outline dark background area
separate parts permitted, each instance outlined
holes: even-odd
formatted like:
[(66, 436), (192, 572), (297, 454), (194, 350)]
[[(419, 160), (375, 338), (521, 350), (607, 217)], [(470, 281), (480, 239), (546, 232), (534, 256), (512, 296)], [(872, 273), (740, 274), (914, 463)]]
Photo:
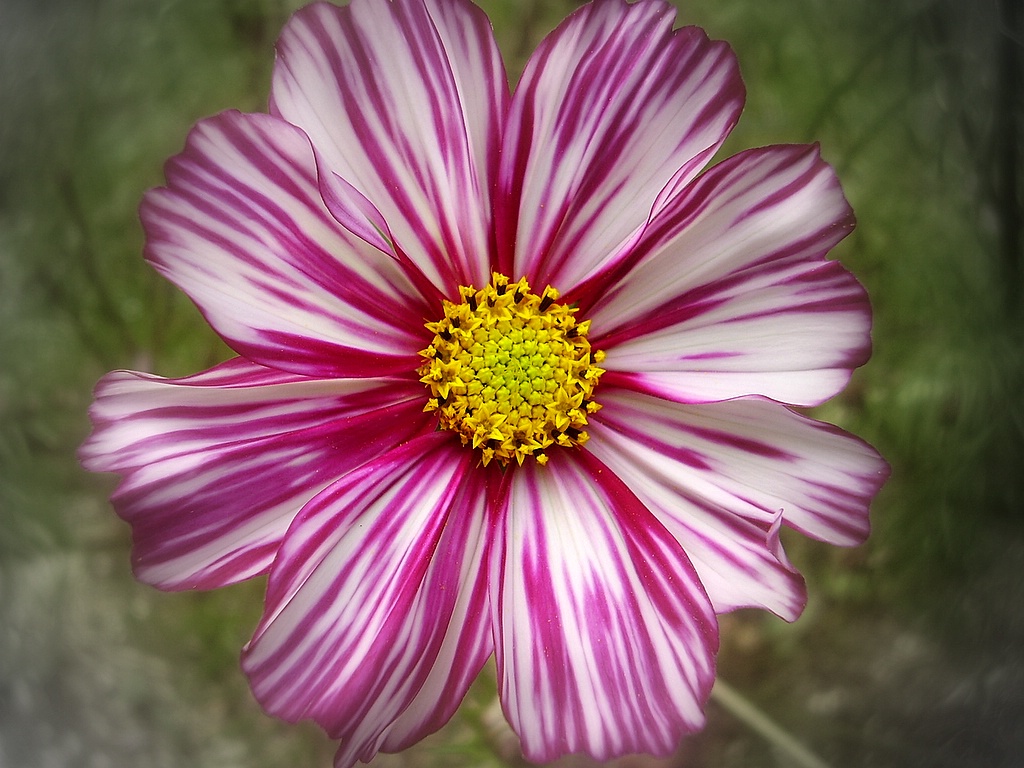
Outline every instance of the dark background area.
[[(769, 143), (820, 141), (858, 215), (859, 227), (834, 253), (866, 284), (875, 306), (875, 354), (844, 394), (815, 413), (872, 441), (893, 464), (893, 477), (874, 506), (872, 539), (856, 550), (836, 550), (793, 537), (786, 548), (808, 578), (812, 602), (796, 624), (748, 611), (724, 617), (720, 677), (834, 768), (1011, 768), (1024, 764), (1024, 242), (1022, 235), (1024, 14), (1017, 0), (679, 0), (681, 24), (697, 23), (735, 47), (748, 88), (748, 107), (724, 154)], [(333, 747), (315, 728), (282, 725), (262, 715), (247, 690), (236, 659), (260, 613), (262, 582), (206, 594), (162, 594), (131, 581), (127, 531), (106, 504), (113, 479), (87, 476), (75, 463), (92, 385), (109, 368), (137, 368), (171, 376), (191, 373), (227, 355), (189, 302), (144, 265), (136, 209), (144, 189), (162, 183), (162, 162), (180, 149), (191, 123), (225, 108), (264, 109), (275, 37), (297, 2), (282, 0), (0, 0), (0, 766), (15, 768), (165, 766), (329, 766)], [(379, 765), (487, 765), (519, 763), (515, 744), (492, 701), (493, 680), (484, 679), (445, 732)], [(687, 740), (672, 759), (624, 758), (620, 766), (783, 767), (793, 763), (728, 708), (713, 700), (706, 732)], [(513, 76), (541, 36), (577, 3), (486, 1)]]

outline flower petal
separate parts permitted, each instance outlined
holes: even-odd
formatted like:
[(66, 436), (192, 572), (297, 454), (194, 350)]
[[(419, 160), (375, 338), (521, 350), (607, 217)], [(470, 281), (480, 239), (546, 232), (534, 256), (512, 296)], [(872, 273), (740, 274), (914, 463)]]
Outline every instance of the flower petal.
[(529, 463), (510, 475), (507, 507), (497, 522), (491, 570), (491, 593), (499, 687), (505, 714), (520, 737), (524, 753), (530, 761), (547, 761), (564, 753), (584, 751), (600, 760), (630, 752), (670, 753), (684, 733), (700, 728), (704, 718), (702, 710), (713, 681), (713, 658), (718, 642), (715, 616), (693, 568), (677, 543), (615, 475), (586, 452), (556, 451), (545, 468)]
[(622, 0), (589, 3), (572, 15), (544, 40), (530, 60), (513, 97), (500, 171), (497, 225), (500, 270), (508, 274), (527, 275), (535, 284), (549, 283), (566, 291), (615, 258), (646, 222), (661, 189), (670, 182), (684, 185), (705, 166), (737, 121), (745, 94), (733, 53), (725, 43), (709, 41), (703, 31), (692, 26), (672, 31), (675, 9), (661, 0), (643, 0), (629, 5)]
[(111, 501), (119, 515), (132, 525), (134, 543), (133, 560), (138, 579), (163, 589), (208, 589), (244, 580), (267, 570), (295, 513), (326, 484), (429, 426), (422, 411), (423, 389), (415, 380), (311, 380), (236, 359), (205, 372), (181, 380), (119, 370), (100, 380), (91, 414), (95, 429), (79, 451), (85, 468), (124, 475)]
[(308, 139), (297, 129), (274, 117), (227, 112), (199, 123), (190, 134), (184, 151), (166, 165), (168, 186), (148, 192), (140, 210), (147, 237), (146, 255), (156, 268), (193, 298), (211, 324), (237, 352), (261, 364), (311, 376), (373, 376), (414, 369), (422, 342), (422, 321), (428, 306), (394, 261), (343, 229), (326, 209), (317, 186), (315, 160)]
[(383, 746), (398, 749), (439, 727), (450, 717), (492, 650), (486, 607), (486, 489), (492, 472), (476, 470), (477, 457), (446, 433), (434, 432), (410, 442), (361, 467), (316, 497), (304, 508), (289, 531), (270, 576), (264, 616), (242, 658), (256, 696), (269, 712), (288, 721), (311, 718), (342, 743), (336, 759), (337, 768), (346, 768), (359, 759), (367, 761)]
[[(778, 536), (783, 514), (750, 507), (750, 503), (713, 484), (717, 478), (710, 474), (711, 459), (700, 454), (700, 444), (674, 420), (661, 419), (651, 425), (652, 415), (642, 410), (651, 398), (618, 392), (601, 399), (606, 405), (592, 420), (587, 448), (625, 482), (640, 500), (673, 535), (689, 557), (718, 614), (746, 607), (765, 608), (790, 621), (797, 619), (807, 602), (804, 581), (786, 559)], [(655, 413), (660, 416), (681, 408), (658, 402)]]
[[(780, 515), (783, 523), (814, 538), (844, 547), (862, 543), (869, 532), (868, 505), (888, 475), (888, 466), (871, 446), (831, 425), (804, 417), (777, 403), (761, 398), (745, 398), (726, 402), (695, 405), (681, 405), (634, 392), (607, 388), (600, 392), (601, 411), (595, 415), (591, 450), (617, 470), (642, 499), (651, 497), (658, 518), (675, 517), (680, 525), (712, 524), (714, 508), (721, 523), (730, 515), (753, 523), (769, 533)], [(670, 491), (680, 497), (678, 509), (672, 513)], [(772, 576), (772, 584), (781, 588), (784, 572)], [(748, 555), (738, 550), (731, 554), (738, 564)]]
[(644, 260), (588, 312), (593, 323), (592, 344), (607, 351), (608, 380), (683, 402), (717, 401), (755, 393), (797, 405), (815, 405), (834, 395), (847, 384), (852, 369), (866, 362), (870, 352), (870, 308), (864, 288), (839, 263), (822, 258), (854, 225), (852, 214), (831, 168), (821, 160), (816, 146), (788, 146), (751, 150), (717, 165), (674, 199), (649, 227), (636, 249)]
[(355, 0), (343, 9), (326, 3), (314, 3), (294, 15), (280, 37), (272, 87), (271, 112), (302, 128), (310, 137), (324, 168), (325, 197), (342, 220), (358, 216), (365, 200), (377, 210), (403, 253), (446, 295), (457, 295), (458, 285), (486, 283), (490, 273), (490, 255), (493, 249), (490, 199), (509, 93), (505, 74), (489, 22), (482, 12), (466, 0), (396, 0), (387, 3)]

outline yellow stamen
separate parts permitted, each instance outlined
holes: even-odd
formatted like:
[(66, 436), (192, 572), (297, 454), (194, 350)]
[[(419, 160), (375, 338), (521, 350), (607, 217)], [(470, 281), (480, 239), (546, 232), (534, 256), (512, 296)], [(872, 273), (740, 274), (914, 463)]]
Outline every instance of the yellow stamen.
[(466, 286), (460, 287), (461, 304), (444, 301), (444, 318), (425, 325), (435, 336), (430, 345), (419, 353), (425, 359), (418, 372), (431, 393), (424, 410), (437, 412), (441, 427), (457, 432), (464, 444), (480, 449), (483, 465), (497, 459), (503, 466), (513, 460), (520, 466), (529, 455), (542, 465), (547, 464), (549, 446), (579, 446), (587, 442), (587, 417), (601, 408), (591, 397), (603, 370), (596, 365), (604, 359), (604, 352), (592, 350), (587, 339), (590, 322), (575, 323), (576, 308), (558, 303), (559, 292), (548, 286), (539, 295), (532, 293), (525, 277), (512, 284), (506, 276), (495, 273), (490, 284), (481, 289)]

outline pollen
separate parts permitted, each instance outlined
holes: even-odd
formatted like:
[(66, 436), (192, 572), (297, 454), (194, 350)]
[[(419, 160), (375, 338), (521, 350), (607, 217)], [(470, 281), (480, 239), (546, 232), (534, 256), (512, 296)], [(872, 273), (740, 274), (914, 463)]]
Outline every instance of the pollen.
[(531, 455), (540, 465), (547, 463), (550, 446), (574, 447), (586, 444), (588, 416), (601, 408), (592, 396), (603, 370), (598, 366), (605, 353), (592, 350), (587, 337), (590, 321), (576, 323), (576, 308), (558, 302), (559, 292), (549, 286), (539, 294), (533, 293), (525, 277), (512, 284), (506, 276), (495, 273), (489, 285), (479, 289), (467, 286), (460, 287), (461, 303), (443, 301), (444, 317), (425, 326), (435, 336), (430, 345), (419, 353), (424, 361), (417, 372), (431, 393), (424, 410), (437, 412), (440, 427), (458, 433), (463, 444), (480, 450), (484, 466), (495, 460), (504, 466), (513, 460), (520, 465)]

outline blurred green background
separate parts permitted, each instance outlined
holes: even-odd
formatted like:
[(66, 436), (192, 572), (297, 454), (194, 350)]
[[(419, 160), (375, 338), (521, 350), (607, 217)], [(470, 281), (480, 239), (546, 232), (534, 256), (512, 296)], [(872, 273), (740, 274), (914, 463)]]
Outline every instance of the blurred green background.
[[(894, 476), (873, 508), (874, 534), (866, 546), (846, 552), (792, 538), (787, 548), (808, 577), (812, 602), (794, 626), (758, 612), (724, 618), (721, 677), (835, 767), (1016, 767), (1024, 763), (1024, 464), (1022, 218), (1022, 14), (1019, 0), (679, 0), (681, 23), (697, 23), (736, 49), (748, 89), (748, 106), (727, 152), (770, 143), (820, 140), (858, 214), (859, 228), (835, 253), (867, 285), (875, 307), (875, 355), (842, 396), (819, 412), (877, 445), (893, 465)], [(107, 369), (127, 367), (184, 376), (226, 356), (188, 301), (143, 265), (136, 209), (143, 190), (162, 182), (162, 161), (179, 150), (193, 121), (226, 108), (264, 109), (276, 34), (297, 3), (290, 0), (0, 0), (0, 765), (5, 768), (161, 766), (329, 766), (334, 747), (313, 727), (288, 727), (263, 716), (247, 691), (236, 657), (260, 613), (262, 582), (207, 594), (162, 594), (131, 581), (127, 531), (106, 505), (113, 479), (87, 476), (75, 463), (92, 385)], [(380, 758), (379, 765), (489, 765), (521, 762), (484, 681), (451, 727), (401, 756)], [(672, 759), (624, 758), (620, 766), (781, 767), (792, 763), (714, 701), (706, 732), (687, 740)], [(577, 4), (566, 0), (488, 0), (488, 10), (514, 77), (539, 38)]]

